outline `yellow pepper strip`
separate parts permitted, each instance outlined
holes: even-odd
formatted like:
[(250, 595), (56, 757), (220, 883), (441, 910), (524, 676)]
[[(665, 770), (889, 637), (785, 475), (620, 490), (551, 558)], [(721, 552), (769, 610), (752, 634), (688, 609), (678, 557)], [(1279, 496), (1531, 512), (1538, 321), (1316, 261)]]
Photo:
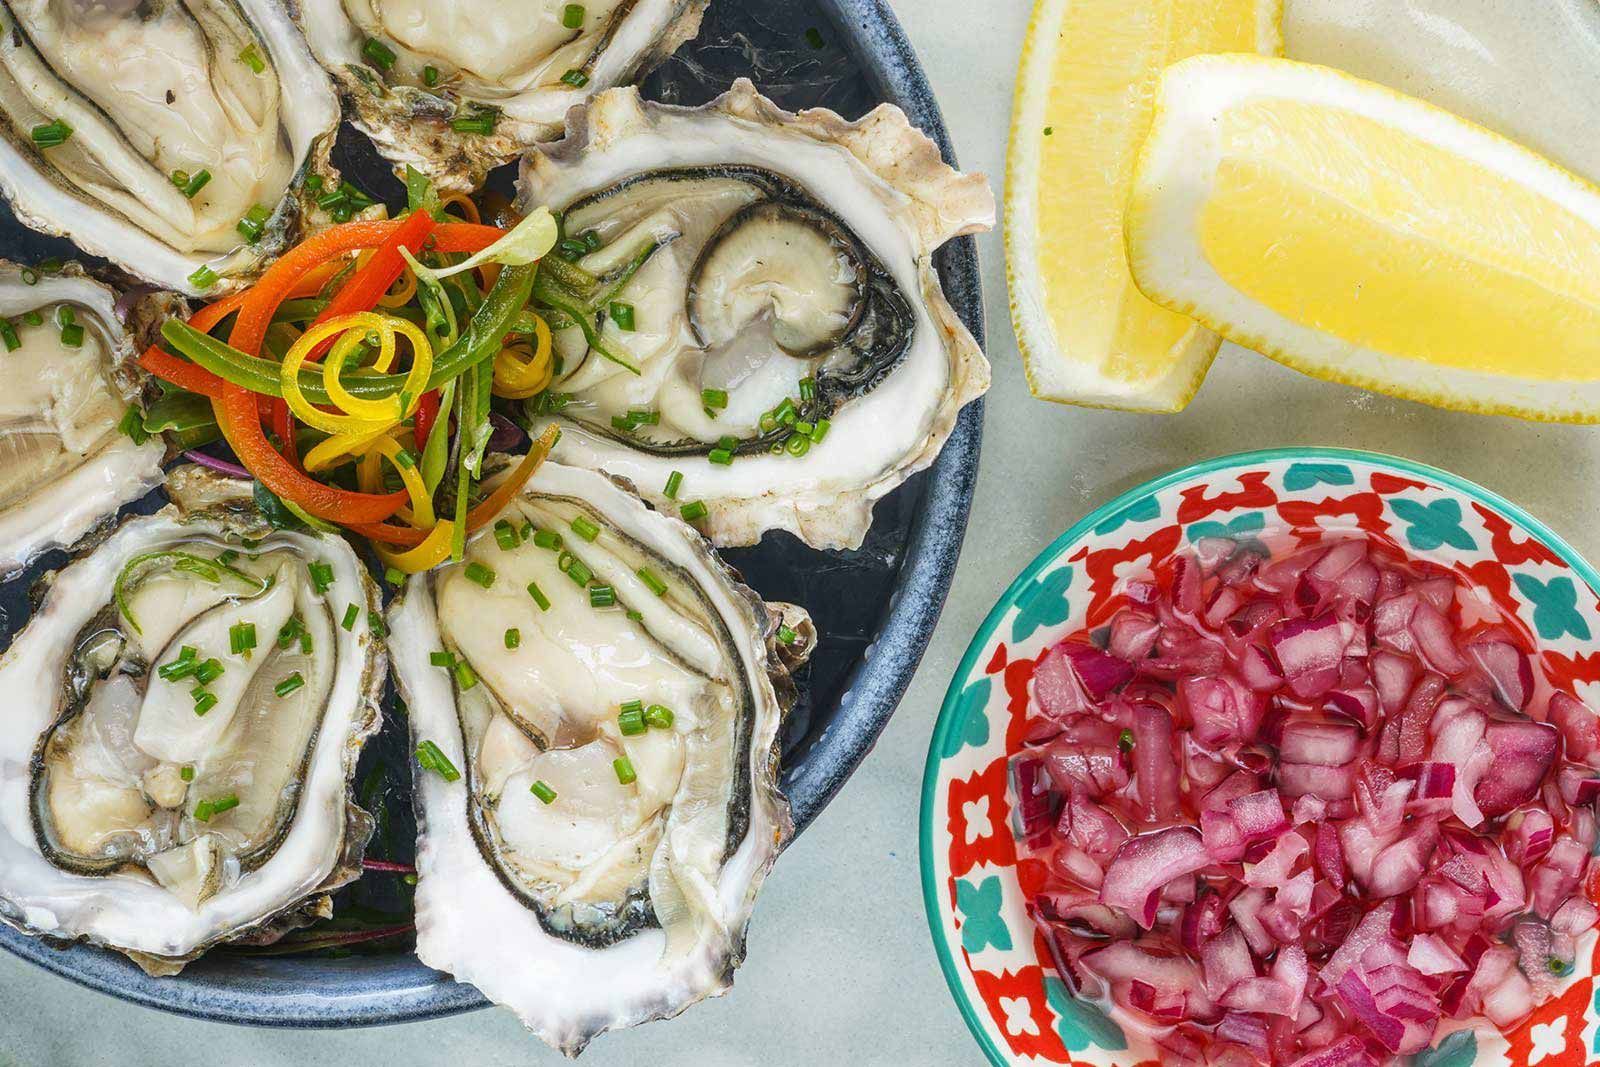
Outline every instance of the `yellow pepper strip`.
[(362, 456), (358, 470), (358, 480), (363, 487), (374, 486), (376, 490), (363, 490), (381, 492), (381, 459), (387, 459), (397, 472), (410, 496), (412, 506), (409, 514), (402, 513), (402, 518), (413, 526), (424, 529), (433, 526), (436, 520), (432, 499), (417, 467), (415, 459), (401, 460), (406, 450), (391, 436), (384, 436), (375, 442)]
[(318, 443), (304, 456), (304, 464), (307, 472), (317, 472), (336, 465), (347, 456), (359, 456), (366, 452), (375, 442), (388, 436), (395, 427), (391, 424), (368, 433), (335, 434)]
[(454, 520), (444, 520), (435, 525), (424, 541), (409, 550), (394, 552), (374, 541), (372, 546), (386, 566), (391, 566), (404, 573), (411, 574), (428, 570), (442, 562), (449, 556), (455, 528)]
[[(324, 412), (310, 403), (299, 388), (298, 373), (306, 359), (321, 342), (331, 337), (352, 334), (358, 343), (369, 331), (377, 334), (381, 346), (390, 349), (388, 362), (392, 362), (393, 328), (384, 317), (370, 313), (357, 313), (337, 317), (311, 327), (291, 346), (280, 366), (280, 382), (285, 400), (292, 412), (306, 424), (331, 434), (369, 434), (382, 429), (386, 424), (400, 421), (398, 397), (372, 402), (383, 406), (383, 415), (360, 417)], [(332, 364), (342, 345), (336, 344), (327, 361)], [(337, 359), (340, 366), (348, 352), (347, 348)], [(385, 362), (380, 349), (380, 362)], [(335, 406), (342, 406), (335, 397)]]
[(433, 363), (432, 348), (420, 328), (406, 320), (380, 317), (385, 327), (379, 330), (380, 350), (372, 369), (379, 373), (388, 373), (396, 356), (395, 334), (405, 337), (412, 347), (411, 364), (399, 395), (376, 400), (364, 400), (349, 393), (339, 379), (345, 362), (357, 348), (363, 337), (348, 331), (329, 352), (324, 368), (324, 385), (334, 405), (355, 417), (396, 423), (412, 414), (426, 386)]
[(528, 350), (527, 345), (521, 342), (505, 348), (494, 357), (494, 393), (508, 398), (524, 399), (548, 388), (553, 376), (553, 361), (550, 329), (541, 316), (534, 316), (536, 343), (526, 360), (521, 358), (521, 353)]

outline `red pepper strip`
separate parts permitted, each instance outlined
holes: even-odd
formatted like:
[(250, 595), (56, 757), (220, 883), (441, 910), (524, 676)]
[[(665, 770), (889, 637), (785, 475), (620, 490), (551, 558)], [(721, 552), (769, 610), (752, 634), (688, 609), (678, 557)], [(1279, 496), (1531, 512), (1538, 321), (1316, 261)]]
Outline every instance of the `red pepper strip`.
[[(167, 352), (158, 345), (151, 345), (139, 359), (140, 365), (150, 373), (188, 391), (216, 399), (222, 396), (223, 379), (207, 370)], [(208, 333), (215, 325), (242, 305), (244, 298), (243, 293), (236, 293), (201, 308), (188, 320), (188, 325)]]
[(440, 395), (438, 390), (430, 390), (419, 398), (414, 415), (413, 435), (419, 450), (425, 447), (438, 416), (440, 405)]
[(223, 399), (213, 401), (213, 408), (224, 437), (242, 464), (275, 494), (298, 505), (311, 514), (328, 521), (346, 523), (380, 523), (406, 504), (409, 496), (405, 490), (381, 495), (347, 491), (312, 479), (274, 449), (262, 431), (254, 393), (231, 383), (225, 383)]
[[(550, 452), (559, 436), (558, 428), (552, 426), (531, 443), (529, 451), (507, 477), (502, 480), (491, 495), (472, 507), (468, 514), (467, 527), (468, 533), (477, 530), (495, 519), (512, 498), (533, 475)], [(412, 548), (423, 541), (431, 531), (390, 525), (386, 523), (362, 523), (346, 522), (346, 526), (352, 531), (375, 541)]]
[(461, 222), (441, 223), (434, 232), (435, 242), (429, 250), (447, 253), (475, 253), (488, 247), (509, 232), (493, 226)]

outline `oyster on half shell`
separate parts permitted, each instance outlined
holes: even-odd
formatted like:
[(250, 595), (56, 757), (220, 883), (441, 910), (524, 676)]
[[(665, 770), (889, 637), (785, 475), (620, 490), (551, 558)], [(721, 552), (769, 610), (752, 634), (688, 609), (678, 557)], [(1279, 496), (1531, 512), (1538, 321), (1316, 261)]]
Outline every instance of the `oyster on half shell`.
[(300, 0), (299, 17), (312, 51), (337, 80), (353, 108), (355, 122), (393, 163), (412, 165), (446, 189), (476, 190), (489, 169), (516, 158), (526, 144), (560, 135), (566, 110), (605, 88), (638, 80), (697, 31), (707, 0), (595, 0), (579, 5), (553, 0), (516, 3), (506, 0)]
[(573, 1056), (600, 1032), (670, 1015), (729, 986), (757, 890), (792, 828), (776, 779), (778, 728), (793, 691), (788, 669), (808, 655), (814, 633), (800, 608), (765, 604), (737, 581), (689, 525), (649, 509), (636, 495), (600, 474), (546, 463), (502, 515), (500, 532), (471, 540), (464, 562), (413, 578), (390, 612), (391, 646), (415, 741), (423, 748), (416, 792), (420, 820), (416, 908), (419, 957), (509, 1007), (542, 1039)]
[(136, 388), (129, 368), (137, 346), (151, 338), (173, 299), (154, 296), (125, 301), (120, 309), (115, 292), (85, 276), (75, 263), (51, 274), (0, 261), (0, 367), (6, 386), (0, 393), (0, 576), (11, 575), (47, 548), (69, 544), (159, 483), (164, 447), (158, 438), (137, 444), (118, 428)]
[(634, 89), (612, 89), (572, 114), (565, 139), (527, 155), (519, 182), (518, 207), (525, 212), (543, 204), (563, 214), (566, 256), (588, 277), (597, 311), (588, 327), (556, 320), (557, 374), (536, 411), (567, 428), (557, 458), (626, 478), (664, 507), (669, 476), (681, 472), (678, 501), (703, 501), (709, 512), (700, 526), (719, 545), (753, 544), (768, 529), (787, 529), (815, 547), (857, 547), (866, 533), (874, 501), (935, 460), (963, 405), (985, 392), (989, 364), (942, 294), (931, 256), (945, 241), (992, 225), (994, 200), (982, 175), (961, 175), (942, 160), (936, 145), (888, 104), (852, 123), (829, 111), (783, 112), (743, 80), (705, 108), (680, 108), (643, 101)]
[(24, 224), (68, 238), (160, 287), (197, 294), (211, 288), (192, 279), (203, 268), (226, 282), (256, 271), (294, 236), (312, 199), (303, 186), (308, 175), (331, 176), (325, 163), (340, 119), (336, 97), (281, 3), (267, 0), (0, 0), (6, 32), (0, 36), (0, 186)]
[(190, 467), (173, 474), (170, 489), (180, 504), (126, 522), (103, 543), (53, 576), (32, 618), (0, 661), (0, 691), (7, 693), (0, 732), (0, 919), (32, 935), (91, 942), (124, 952), (153, 974), (171, 974), (215, 943), (240, 939), (266, 941), (327, 912), (330, 891), (356, 877), (372, 820), (349, 800), (348, 782), (363, 742), (377, 727), (387, 659), (368, 622), (377, 609), (377, 590), (347, 542), (335, 537), (273, 530), (259, 518), (238, 484)]

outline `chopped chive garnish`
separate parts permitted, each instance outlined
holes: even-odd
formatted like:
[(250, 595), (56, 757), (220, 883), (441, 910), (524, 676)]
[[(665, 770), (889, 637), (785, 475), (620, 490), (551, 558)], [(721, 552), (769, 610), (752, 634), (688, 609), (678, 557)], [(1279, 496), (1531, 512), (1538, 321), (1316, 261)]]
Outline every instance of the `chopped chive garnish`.
[[(35, 286), (39, 280), (39, 273), (31, 268), (24, 268), (20, 273), (21, 280), (28, 286)], [(31, 325), (40, 325), (42, 321), (37, 312), (33, 311), (24, 315), (24, 321)]]
[(483, 135), (487, 136), (493, 132), (498, 120), (498, 112), (491, 109), (480, 109), (469, 114), (458, 115), (451, 120), (451, 127), (458, 132)]
[(703, 501), (697, 501), (686, 502), (680, 508), (680, 515), (685, 521), (694, 522), (705, 517), (707, 513), (707, 508)]
[(55, 317), (58, 325), (64, 327), (75, 323), (75, 313), (70, 305), (62, 304), (57, 307)]
[(817, 50), (823, 49), (826, 43), (819, 29), (815, 27), (810, 27), (806, 31), (804, 36), (810, 47)]
[(739, 443), (739, 439), (731, 435), (726, 435), (718, 438), (718, 448), (729, 452), (733, 452), (737, 450)]
[(716, 409), (723, 409), (727, 407), (728, 401), (728, 395), (725, 390), (715, 389), (702, 389), (702, 401), (705, 407)]
[(812, 377), (801, 378), (798, 384), (800, 397), (803, 402), (809, 402), (815, 398), (815, 381)]
[(260, 74), (265, 71), (266, 65), (255, 44), (253, 43), (248, 45), (238, 53), (238, 59), (247, 65), (253, 73)]
[(535, 545), (542, 548), (553, 550), (559, 550), (563, 544), (563, 538), (559, 532), (545, 529), (538, 529), (533, 533), (532, 538)]
[(118, 430), (131, 439), (136, 444), (144, 444), (151, 436), (144, 426), (143, 415), (139, 408), (136, 404), (130, 404), (119, 421)]
[(593, 576), (592, 572), (583, 562), (568, 554), (562, 553), (569, 561), (563, 570), (573, 582), (581, 587), (587, 587)]
[(64, 346), (74, 348), (81, 347), (84, 337), (84, 327), (80, 324), (72, 323), (61, 327), (60, 340)]
[(542, 780), (536, 780), (530, 787), (530, 792), (542, 802), (547, 805), (553, 802), (557, 797), (557, 792)]
[(36, 146), (41, 149), (46, 149), (59, 146), (67, 141), (73, 133), (72, 127), (60, 119), (56, 119), (49, 123), (32, 126), (31, 139)]
[(307, 190), (313, 193), (320, 191), (324, 183), (323, 178), (317, 174), (311, 174), (306, 177), (303, 184)]
[(627, 756), (617, 758), (613, 762), (613, 767), (620, 784), (626, 785), (633, 784), (636, 780), (636, 771)]
[(464, 572), (467, 579), (486, 589), (491, 587), (496, 577), (496, 571), (477, 561), (471, 561), (467, 565)]
[(621, 733), (626, 736), (634, 736), (644, 733), (647, 728), (644, 718), (644, 708), (636, 701), (630, 706), (624, 706), (618, 716), (618, 726)]
[(292, 616), (280, 629), (277, 636), (276, 642), (278, 649), (287, 649), (304, 631), (303, 621), (297, 616)]
[(630, 609), (625, 612), (625, 616), (631, 621), (637, 622), (642, 621), (642, 613), (635, 610)]
[(810, 437), (800, 433), (794, 433), (789, 436), (785, 443), (785, 449), (790, 456), (799, 457), (805, 455), (812, 443)]
[(575, 69), (569, 69), (560, 78), (561, 82), (575, 88), (582, 88), (589, 82), (589, 76), (581, 70)]
[(193, 199), (202, 188), (211, 180), (212, 176), (208, 170), (202, 169), (191, 174), (182, 170), (174, 170), (170, 176), (173, 183), (188, 199)]
[(193, 659), (178, 659), (170, 662), (158, 668), (157, 673), (161, 679), (169, 681), (178, 681), (193, 675), (197, 665)]
[(245, 212), (245, 217), (234, 223), (234, 229), (238, 230), (238, 234), (253, 245), (260, 240), (267, 228), (267, 219), (272, 218), (272, 213), (258, 203)]
[(195, 769), (191, 766), (186, 765), (180, 768), (179, 775), (181, 780), (185, 782), (192, 782), (195, 777)]
[(520, 540), (516, 529), (508, 520), (501, 519), (496, 522), (493, 528), (495, 540), (502, 550), (509, 551), (519, 546)]
[(420, 766), (427, 770), (439, 775), (448, 782), (458, 781), (460, 773), (432, 740), (423, 740), (416, 746), (415, 755)]
[(817, 419), (810, 434), (811, 439), (814, 444), (821, 443), (825, 437), (831, 425), (830, 421), (825, 418)]
[(513, 627), (505, 629), (504, 636), (504, 645), (507, 650), (519, 648), (521, 638), (520, 629)]
[(254, 623), (248, 622), (241, 622), (232, 626), (229, 631), (230, 643), (230, 652), (235, 655), (246, 655), (257, 646), (257, 635)]
[(733, 453), (731, 450), (722, 448), (711, 449), (707, 457), (710, 463), (721, 465), (730, 465), (733, 461)]
[[(401, 448), (396, 454), (394, 458), (397, 466), (406, 469), (414, 469), (417, 461), (410, 451)], [(410, 406), (409, 398), (402, 395), (402, 410), (409, 410)]]
[(562, 16), (562, 24), (565, 28), (574, 29), (580, 28), (584, 22), (586, 13), (584, 5), (569, 3), (564, 6)]
[(374, 636), (379, 639), (387, 638), (388, 633), (386, 624), (382, 616), (377, 610), (369, 609), (368, 614), (368, 625)]
[(583, 516), (577, 516), (571, 520), (570, 529), (586, 542), (594, 542), (598, 536), (600, 531), (598, 526)]
[(332, 566), (326, 562), (318, 560), (307, 563), (307, 571), (314, 588), (318, 594), (324, 594), (333, 583), (334, 575)]
[(212, 817), (239, 806), (240, 801), (236, 795), (229, 794), (214, 800), (202, 800), (196, 804), (193, 815), (196, 820), (202, 822), (209, 822)]
[(542, 611), (549, 611), (551, 603), (536, 582), (529, 582), (526, 588), (530, 596), (536, 603)]
[(228, 567), (239, 558), (239, 552), (232, 549), (227, 549), (219, 553), (216, 558), (218, 563)]
[(597, 608), (610, 607), (616, 604), (615, 590), (610, 585), (596, 585), (590, 587), (588, 591), (591, 606)]
[(15, 351), (22, 345), (15, 327), (10, 321), (0, 319), (0, 338), (4, 343), (8, 351)]
[(613, 415), (610, 420), (612, 428), (622, 432), (631, 432), (637, 428), (635, 423), (628, 417), (621, 415)]
[(224, 667), (218, 658), (212, 657), (199, 664), (194, 671), (194, 677), (203, 685), (208, 685), (224, 673)]
[(201, 690), (194, 702), (194, 713), (198, 716), (203, 716), (217, 704), (219, 699), (215, 694), (208, 691)]
[(275, 685), (274, 690), (277, 697), (282, 698), (287, 696), (305, 685), (304, 677), (298, 671), (293, 673)]
[(778, 641), (785, 645), (793, 645), (798, 638), (798, 635), (795, 630), (784, 624), (780, 624), (777, 629), (776, 636)]
[(347, 606), (341, 621), (341, 626), (347, 631), (352, 631), (359, 616), (359, 609), (356, 604), (352, 603)]
[(534, 535), (535, 527), (531, 520), (525, 520), (519, 532), (519, 541), (526, 541)]
[(461, 690), (466, 691), (478, 685), (479, 679), (471, 665), (464, 659), (457, 659), (453, 667), (453, 673), (457, 684)]
[(1130, 753), (1134, 750), (1136, 742), (1135, 735), (1131, 729), (1123, 729), (1119, 736), (1118, 746), (1121, 751), (1125, 753)]
[(662, 729), (670, 729), (674, 721), (674, 714), (669, 708), (658, 704), (651, 704), (644, 713), (644, 720), (650, 726)]
[(196, 289), (205, 290), (214, 286), (219, 281), (219, 276), (208, 266), (203, 265), (190, 274), (187, 279)]
[(809, 437), (814, 429), (814, 425), (810, 422), (804, 420), (796, 421), (794, 428), (795, 433)]
[(613, 302), (609, 306), (610, 316), (621, 331), (635, 331), (635, 308), (631, 303)]
[(669, 499), (676, 499), (679, 490), (683, 480), (682, 472), (674, 470), (669, 475), (664, 490), (664, 495)]
[(455, 662), (455, 658), (451, 652), (440, 650), (430, 652), (429, 661), (432, 666), (448, 669), (453, 667)]
[(374, 66), (385, 72), (391, 69), (396, 59), (396, 54), (383, 42), (375, 38), (368, 38), (365, 42), (362, 49), (362, 55)]
[(427, 65), (423, 67), (422, 78), (424, 85), (430, 88), (437, 86), (439, 81), (440, 73), (437, 68), (431, 65)]
[(637, 699), (624, 702), (619, 705), (619, 711), (625, 713), (636, 710), (642, 714), (644, 707), (643, 701)]
[(640, 567), (636, 573), (638, 578), (657, 596), (664, 596), (668, 588), (665, 582), (648, 567)]
[(404, 572), (392, 566), (390, 566), (385, 569), (384, 575), (385, 579), (390, 585), (397, 586), (405, 584), (407, 577)]
[(193, 661), (197, 659), (198, 655), (198, 650), (195, 646), (185, 645), (180, 648), (179, 660), (186, 661)]

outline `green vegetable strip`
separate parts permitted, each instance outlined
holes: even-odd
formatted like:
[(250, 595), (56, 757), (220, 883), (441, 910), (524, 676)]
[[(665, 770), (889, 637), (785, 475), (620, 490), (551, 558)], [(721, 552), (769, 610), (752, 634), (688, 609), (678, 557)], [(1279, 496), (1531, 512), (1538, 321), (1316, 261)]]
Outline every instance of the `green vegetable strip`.
[[(504, 267), (495, 285), (468, 324), (466, 331), (437, 355), (425, 389), (438, 389), (467, 370), (491, 358), (501, 347), (501, 338), (507, 333), (532, 294), (536, 265)], [(174, 351), (225, 380), (260, 394), (282, 398), (278, 361), (248, 355), (177, 320), (169, 319), (162, 327), (162, 334)], [(363, 399), (381, 399), (398, 395), (405, 381), (405, 374), (353, 374), (341, 380), (351, 394)], [(300, 389), (313, 404), (331, 405), (320, 370), (299, 372)]]

